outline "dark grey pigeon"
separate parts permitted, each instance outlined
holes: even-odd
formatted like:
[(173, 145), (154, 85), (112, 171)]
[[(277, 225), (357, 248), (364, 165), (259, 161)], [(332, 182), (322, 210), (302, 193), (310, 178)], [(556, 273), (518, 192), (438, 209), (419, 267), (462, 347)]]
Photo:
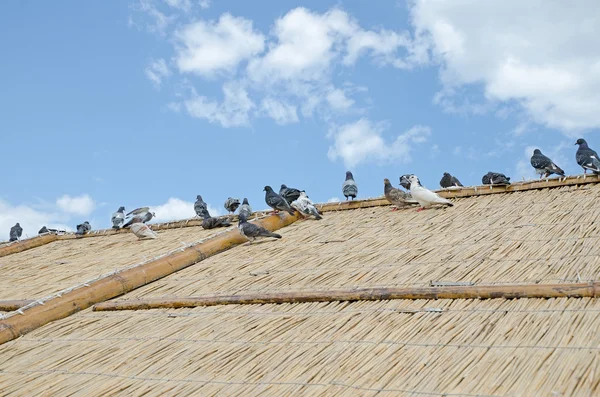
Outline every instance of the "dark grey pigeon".
[(410, 192), (411, 183), (409, 179), (412, 175), (413, 174), (405, 174), (400, 177), (400, 185), (407, 190), (409, 190)]
[(549, 158), (543, 154), (539, 149), (535, 149), (531, 158), (531, 164), (540, 176), (540, 180), (543, 176), (547, 177), (554, 174), (565, 176), (564, 171), (559, 167)]
[(123, 224), (122, 228), (125, 228), (129, 226), (134, 223), (146, 223), (156, 216), (155, 213), (149, 211), (149, 207), (142, 207), (142, 208), (138, 210), (143, 210), (145, 211), (140, 211), (134, 210), (138, 212), (133, 211), (128, 214), (133, 214), (133, 216), (124, 224)]
[(224, 204), (224, 208), (230, 212), (232, 214), (235, 212), (240, 205), (240, 201), (236, 198), (228, 197)]
[(227, 219), (223, 218), (212, 217), (207, 213), (209, 212), (205, 212), (203, 218), (204, 218), (202, 224), (203, 229), (212, 229), (218, 227), (224, 227), (231, 226), (231, 224)]
[(482, 177), (482, 182), (483, 184), (492, 185), (510, 185), (510, 177), (506, 177), (503, 173), (488, 172), (487, 174)]
[(442, 179), (440, 181), (440, 186), (443, 188), (457, 187), (461, 187), (463, 186), (459, 180), (458, 179), (447, 172), (444, 172)]
[(87, 221), (86, 221), (82, 224), (80, 224), (76, 226), (77, 231), (76, 232), (75, 234), (78, 235), (83, 235), (87, 233), (91, 230), (91, 226), (89, 222)]
[(9, 240), (10, 242), (19, 240), (22, 235), (22, 232), (23, 230), (18, 222), (17, 224), (16, 222), (15, 226), (11, 227), (9, 234), (10, 239)]
[(280, 188), (279, 195), (281, 196), (290, 204), (296, 200), (300, 197), (300, 190), (295, 188), (289, 188), (284, 184), (282, 184)]
[(244, 215), (246, 218), (247, 220), (253, 214), (252, 210), (251, 206), (250, 206), (247, 198), (244, 198), (241, 206), (240, 206), (238, 214), (240, 216)]
[(125, 215), (124, 213), (125, 209), (122, 205), (117, 211), (112, 214), (111, 220), (113, 225), (112, 227), (115, 229), (119, 229), (124, 223), (125, 219)]
[(263, 190), (266, 192), (265, 197), (266, 204), (274, 210), (274, 213), (277, 213), (279, 211), (288, 211), (291, 215), (295, 215), (295, 210), (291, 208), (288, 202), (281, 196), (273, 191), (273, 189), (269, 186), (265, 186)]
[(207, 206), (207, 205), (203, 200), (201, 195), (197, 195), (197, 199), (194, 205), (194, 209), (197, 215), (197, 216), (204, 217), (204, 213), (208, 213)]
[(46, 226), (43, 226), (38, 232), (38, 234), (41, 234), (50, 233), (50, 232)]
[(281, 235), (271, 232), (263, 227), (247, 222), (247, 218), (243, 214), (239, 216), (238, 227), (240, 234), (248, 239), (252, 242), (257, 238), (266, 237), (271, 237), (279, 239), (281, 238)]
[(576, 141), (576, 145), (580, 145), (576, 153), (576, 160), (579, 165), (584, 169), (584, 174), (586, 174), (588, 169), (595, 174), (600, 174), (600, 158), (594, 150), (590, 148), (585, 140), (580, 138)]
[(357, 197), (358, 191), (358, 187), (353, 177), (353, 175), (350, 171), (346, 171), (346, 178), (342, 186), (342, 191), (347, 201), (349, 197), (351, 197), (353, 201)]

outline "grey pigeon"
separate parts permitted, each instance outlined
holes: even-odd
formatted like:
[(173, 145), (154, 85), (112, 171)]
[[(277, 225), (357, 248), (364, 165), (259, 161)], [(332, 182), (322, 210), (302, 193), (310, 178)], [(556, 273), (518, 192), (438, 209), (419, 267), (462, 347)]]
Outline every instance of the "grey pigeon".
[(141, 222), (136, 222), (132, 224), (131, 223), (130, 230), (131, 232), (138, 237), (139, 240), (144, 239), (154, 239), (158, 238), (158, 235), (152, 230), (151, 230), (149, 226)]
[(46, 226), (43, 226), (38, 232), (38, 234), (43, 234), (48, 233), (50, 232)]
[(230, 212), (232, 214), (235, 212), (240, 205), (240, 201), (236, 198), (228, 197), (224, 204), (224, 208)]
[(411, 186), (410, 177), (413, 175), (411, 174), (405, 174), (400, 177), (400, 185), (407, 190), (410, 190)]
[(595, 174), (600, 174), (600, 158), (594, 150), (590, 148), (585, 140), (580, 138), (576, 141), (576, 145), (580, 145), (576, 153), (576, 160), (579, 165), (584, 169), (584, 174), (586, 174), (588, 169)]
[(119, 229), (124, 223), (125, 219), (125, 215), (124, 213), (125, 209), (122, 205), (117, 211), (113, 213), (111, 219), (113, 226), (111, 226), (115, 229)]
[(76, 226), (77, 231), (76, 232), (75, 234), (78, 235), (83, 235), (87, 233), (91, 230), (91, 226), (89, 222), (87, 221), (86, 221), (82, 224), (80, 224)]
[(506, 177), (503, 173), (488, 172), (487, 174), (482, 177), (482, 182), (483, 184), (492, 185), (510, 185), (510, 177)]
[(549, 158), (543, 154), (539, 149), (535, 149), (531, 158), (531, 164), (540, 176), (540, 180), (543, 176), (547, 177), (554, 174), (565, 176), (564, 171), (559, 167)]
[(203, 219), (202, 225), (203, 229), (212, 229), (218, 227), (226, 227), (231, 225), (229, 221), (227, 219), (223, 218), (212, 217), (207, 213), (209, 212), (205, 212)]
[(239, 213), (238, 211), (239, 216), (244, 215), (248, 220), (252, 214), (253, 213), (252, 210), (251, 206), (250, 206), (247, 198), (244, 198), (242, 203), (239, 209)]
[(384, 194), (386, 198), (393, 206), (392, 212), (397, 210), (397, 209), (406, 207), (412, 204), (417, 204), (417, 202), (411, 198), (409, 194), (399, 189), (392, 186), (390, 180), (384, 177)]
[(357, 197), (358, 191), (358, 187), (353, 177), (353, 175), (350, 171), (346, 171), (346, 178), (342, 186), (342, 192), (346, 199), (347, 201), (349, 197), (351, 197), (353, 201)]
[(279, 239), (281, 238), (281, 235), (271, 232), (263, 227), (247, 222), (247, 218), (243, 214), (239, 216), (238, 227), (240, 234), (248, 239), (252, 242), (257, 238), (266, 237), (271, 237)]
[(279, 193), (280, 197), (281, 196), (290, 204), (296, 200), (300, 197), (300, 190), (299, 190), (295, 188), (289, 188), (284, 184), (282, 184)]
[(156, 216), (155, 213), (149, 211), (149, 207), (143, 207), (132, 211), (127, 215), (134, 215), (124, 224), (123, 224), (122, 228), (125, 228), (129, 226), (134, 223), (145, 223), (149, 221)]
[(300, 197), (291, 204), (291, 206), (300, 212), (304, 216), (314, 216), (318, 220), (322, 219), (321, 215), (310, 199), (308, 197), (304, 191), (300, 191)]
[(265, 197), (266, 204), (274, 210), (274, 213), (277, 213), (279, 211), (288, 211), (291, 215), (295, 215), (295, 211), (290, 206), (288, 202), (281, 196), (273, 191), (273, 189), (269, 186), (265, 186), (263, 190), (266, 192)]
[(10, 242), (19, 240), (22, 235), (22, 232), (23, 230), (18, 222), (17, 224), (16, 222), (15, 226), (11, 227), (9, 235), (10, 239), (9, 240)]
[(440, 181), (440, 185), (442, 188), (461, 187), (463, 186), (459, 180), (458, 179), (447, 172), (444, 172), (442, 179)]
[(194, 204), (194, 209), (197, 215), (198, 216), (203, 217), (205, 212), (207, 213), (208, 212), (207, 207), (207, 205), (203, 200), (201, 195), (197, 195), (197, 199), (195, 203)]
[(127, 216), (134, 215), (141, 215), (147, 213), (145, 212), (149, 212), (149, 207), (143, 207), (132, 210), (128, 214), (127, 212)]

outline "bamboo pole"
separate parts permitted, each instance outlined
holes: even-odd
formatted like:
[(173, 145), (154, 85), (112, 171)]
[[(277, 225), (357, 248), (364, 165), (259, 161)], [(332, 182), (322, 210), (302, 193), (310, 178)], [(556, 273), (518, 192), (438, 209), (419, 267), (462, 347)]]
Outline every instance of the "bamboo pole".
[(407, 299), (411, 300), (420, 299), (489, 299), (502, 298), (506, 299), (523, 298), (537, 298), (596, 297), (600, 282), (591, 283), (553, 284), (490, 285), (486, 286), (452, 286), (430, 287), (384, 288), (370, 288), (358, 289), (310, 291), (279, 293), (264, 293), (241, 295), (193, 297), (185, 298), (158, 298), (138, 300), (126, 300), (100, 303), (94, 306), (93, 311), (133, 310), (177, 308), (237, 304), (271, 304), (344, 301), (361, 301)]
[(33, 300), (3, 300), (5, 301), (0, 301), (0, 311), (8, 312), (17, 310), (33, 302)]
[(41, 246), (57, 240), (58, 236), (51, 234), (39, 236), (25, 240), (19, 241), (9, 245), (0, 248), (0, 257), (3, 257), (12, 254), (20, 252), (33, 248)]
[[(135, 267), (108, 276), (84, 286), (45, 301), (43, 305), (34, 305), (23, 309), (23, 315), (13, 315), (0, 321), (0, 344), (7, 342), (38, 328), (52, 321), (64, 318), (74, 313), (87, 308), (96, 303), (110, 299), (123, 294), (197, 263), (211, 256), (247, 241), (237, 230), (233, 229), (178, 252)], [(255, 222), (272, 231), (282, 228), (296, 221), (298, 217), (284, 213), (280, 213)]]

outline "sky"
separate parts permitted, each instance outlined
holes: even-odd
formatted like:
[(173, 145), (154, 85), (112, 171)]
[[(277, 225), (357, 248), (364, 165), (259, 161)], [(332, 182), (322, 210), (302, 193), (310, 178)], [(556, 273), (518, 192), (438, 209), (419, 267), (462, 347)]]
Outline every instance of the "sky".
[(0, 50), (2, 54), (0, 110), (1, 157), (5, 165), (0, 193), (0, 239), (6, 239), (11, 226), (20, 221), (25, 236), (34, 236), (42, 225), (69, 229), (88, 219), (94, 229), (110, 227), (110, 215), (121, 205), (128, 210), (151, 205), (159, 221), (191, 218), (196, 194), (201, 194), (214, 215), (224, 214), (223, 202), (229, 197), (248, 198), (254, 209), (265, 209), (263, 186), (287, 185), (305, 190), (314, 203), (339, 200), (346, 169), (354, 173), (361, 199), (383, 195), (383, 177), (396, 183), (401, 174), (415, 173), (426, 187), (437, 189), (443, 172), (450, 172), (467, 185), (481, 184), (481, 176), (490, 171), (506, 173), (514, 181), (537, 178), (528, 161), (534, 148), (539, 148), (569, 174), (582, 173), (575, 161), (575, 139), (585, 137), (592, 148), (600, 149), (600, 10), (595, 1), (488, 0), (320, 1), (146, 0), (90, 2), (67, 0), (59, 2), (4, 2), (0, 8)]

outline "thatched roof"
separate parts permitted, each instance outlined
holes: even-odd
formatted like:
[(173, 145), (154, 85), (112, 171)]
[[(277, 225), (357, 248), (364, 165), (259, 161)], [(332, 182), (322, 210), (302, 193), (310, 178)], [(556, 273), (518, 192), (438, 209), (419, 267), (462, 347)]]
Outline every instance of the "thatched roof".
[[(0, 345), (0, 389), (6, 395), (117, 395), (384, 395), (590, 396), (600, 394), (600, 301), (595, 298), (546, 299), (438, 300), (316, 303), (272, 305), (237, 305), (188, 309), (94, 312), (88, 309), (44, 326), (16, 340)], [(426, 286), (432, 281), (466, 281), (482, 284), (551, 283), (597, 280), (600, 269), (600, 184), (457, 198), (453, 208), (416, 212), (412, 209), (391, 212), (387, 206), (326, 213), (322, 221), (299, 221), (280, 230), (283, 240), (238, 246), (136, 290), (118, 299), (175, 296), (386, 286)], [(12, 272), (23, 272), (19, 282), (32, 285), (21, 294), (5, 293), (5, 298), (36, 298), (49, 291), (118, 266), (125, 266), (192, 240), (202, 238), (198, 227), (162, 231), (160, 241), (137, 242), (130, 234), (57, 242), (1, 258), (3, 276), (8, 263)], [(56, 261), (71, 261), (65, 264), (53, 266)], [(4, 287), (18, 281), (2, 281)]]

